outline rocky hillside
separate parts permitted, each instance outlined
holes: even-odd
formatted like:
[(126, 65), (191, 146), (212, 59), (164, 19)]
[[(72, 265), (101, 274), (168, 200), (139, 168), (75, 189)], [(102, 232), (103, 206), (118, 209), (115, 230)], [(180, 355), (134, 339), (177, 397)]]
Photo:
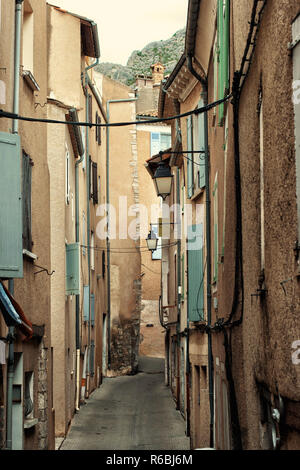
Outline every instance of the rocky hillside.
[(140, 51), (134, 51), (129, 58), (126, 66), (110, 63), (102, 63), (98, 66), (97, 70), (113, 79), (121, 82), (132, 87), (135, 82), (135, 78), (137, 74), (141, 74), (150, 75), (150, 66), (159, 61), (166, 67), (166, 75), (170, 73), (183, 53), (185, 41), (185, 29), (176, 32), (170, 39), (153, 42), (147, 45)]

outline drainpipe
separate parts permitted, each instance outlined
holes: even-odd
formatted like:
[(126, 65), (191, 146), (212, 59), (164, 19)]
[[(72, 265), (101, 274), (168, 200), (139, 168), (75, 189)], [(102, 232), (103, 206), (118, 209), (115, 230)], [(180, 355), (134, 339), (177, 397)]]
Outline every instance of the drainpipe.
[[(213, 389), (214, 385), (214, 368), (212, 348), (211, 323), (211, 242), (211, 212), (210, 189), (210, 158), (208, 140), (208, 115), (206, 111), (204, 114), (205, 140), (205, 159), (206, 197), (206, 245), (207, 267), (207, 315), (208, 355), (209, 379), (210, 422), (210, 447), (214, 449), (214, 393)], [(197, 73), (193, 66), (192, 55), (188, 54), (186, 58), (187, 58), (188, 71), (201, 83), (203, 90), (204, 106), (208, 105), (208, 88), (207, 77), (203, 78)]]
[[(91, 304), (90, 300), (91, 292), (91, 274), (90, 245), (90, 171), (89, 148), (89, 129), (90, 128), (86, 127), (86, 175), (87, 197), (87, 235), (88, 257), (88, 274), (89, 296), (88, 302), (89, 308), (88, 336), (87, 356), (86, 367), (86, 398), (88, 398), (89, 394), (90, 368), (90, 354), (91, 332)], [(85, 78), (86, 100), (86, 122), (88, 122), (89, 116), (89, 105), (88, 82), (88, 71), (93, 68), (99, 64), (99, 58), (96, 58), (95, 62), (89, 66), (85, 68)]]
[[(8, 337), (9, 335), (9, 351), (7, 375), (7, 392), (6, 437), (6, 448), (10, 450), (12, 449), (12, 439), (13, 435), (12, 422), (12, 405), (13, 395), (12, 397), (14, 374), (14, 327), (9, 327)], [(19, 114), (19, 91), (20, 85), (19, 81), (20, 65), (20, 52), (21, 36), (22, 14), (22, 6), (23, 0), (16, 0), (15, 9), (15, 40), (14, 63), (14, 72), (13, 95), (13, 114)], [(14, 118), (12, 125), (12, 134), (18, 134), (18, 120)], [(14, 296), (14, 279), (9, 279), (9, 292)]]
[[(111, 303), (110, 268), (110, 197), (109, 178), (110, 174), (109, 172), (110, 150), (110, 129), (108, 125), (106, 135), (106, 193), (107, 215), (107, 310), (107, 346), (108, 344), (107, 352), (108, 362), (107, 367), (109, 371), (111, 368), (111, 349), (110, 345), (111, 333)], [(124, 99), (108, 100), (106, 104), (107, 123), (111, 122), (110, 121), (110, 103), (119, 103), (132, 102), (137, 101), (138, 98), (127, 98), (129, 99)]]

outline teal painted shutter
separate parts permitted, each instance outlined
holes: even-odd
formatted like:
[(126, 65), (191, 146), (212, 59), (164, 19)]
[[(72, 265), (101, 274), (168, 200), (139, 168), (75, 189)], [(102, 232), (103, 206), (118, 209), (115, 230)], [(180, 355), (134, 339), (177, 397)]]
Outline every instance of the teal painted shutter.
[(181, 259), (181, 267), (182, 271), (181, 276), (181, 282), (182, 286), (181, 295), (181, 299), (182, 303), (184, 301), (185, 293), (185, 259), (184, 254), (183, 252)]
[(194, 322), (204, 320), (204, 281), (203, 258), (203, 224), (188, 226), (188, 229), (188, 283), (188, 313), (189, 321)]
[(88, 322), (89, 320), (89, 287), (87, 284), (85, 287), (84, 285), (83, 300), (83, 318), (84, 322)]
[(1, 193), (0, 214), (0, 278), (23, 278), (23, 273), (22, 233), (22, 210), (21, 189), (20, 140), (19, 136), (0, 132), (0, 189)]
[(80, 295), (80, 243), (75, 243), (66, 245), (66, 295)]
[[(194, 179), (193, 174), (194, 176), (193, 163), (193, 154), (188, 154), (187, 167), (187, 180), (188, 198), (191, 198), (193, 195)], [(187, 148), (188, 152), (193, 150), (193, 145), (192, 124), (192, 116), (188, 116), (187, 121)]]
[(91, 294), (91, 326), (94, 327), (95, 323), (95, 295), (93, 294)]
[[(199, 141), (198, 143), (200, 152), (201, 151), (205, 151), (205, 115), (206, 114), (202, 113), (198, 115), (198, 135)], [(205, 185), (205, 154), (201, 153), (203, 154), (200, 154), (199, 163), (200, 163), (199, 170), (199, 187), (204, 189)], [(203, 99), (201, 99), (198, 104), (198, 108), (202, 108), (204, 105)]]

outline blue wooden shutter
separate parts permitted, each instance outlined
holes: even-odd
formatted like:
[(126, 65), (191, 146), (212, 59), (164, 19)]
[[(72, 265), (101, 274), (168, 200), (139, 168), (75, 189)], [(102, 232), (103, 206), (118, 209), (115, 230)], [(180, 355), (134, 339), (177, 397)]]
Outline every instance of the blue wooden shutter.
[(188, 283), (188, 313), (189, 321), (194, 322), (204, 320), (204, 281), (203, 258), (203, 224), (188, 226), (188, 229)]
[(94, 327), (95, 323), (95, 295), (93, 294), (91, 294), (91, 326)]
[[(198, 115), (198, 146), (199, 146), (198, 150), (203, 151), (201, 152), (205, 151), (205, 115), (206, 114), (202, 113)], [(199, 164), (200, 162), (199, 171), (199, 186), (200, 188), (204, 188), (206, 183), (205, 182), (205, 158), (206, 158), (204, 153), (200, 153)], [(204, 105), (203, 99), (201, 99), (198, 104), (198, 108), (202, 108)]]
[(66, 245), (66, 295), (80, 295), (80, 243), (75, 243)]
[[(188, 157), (187, 164), (187, 180), (188, 198), (190, 198), (193, 196), (194, 180), (193, 173), (194, 175), (193, 166), (193, 154), (188, 154), (187, 157)], [(192, 116), (188, 116), (187, 121), (187, 148), (188, 152), (193, 150), (193, 145), (192, 124)]]
[(84, 295), (83, 302), (83, 318), (84, 322), (88, 322), (89, 320), (89, 291), (90, 293), (89, 287), (87, 284), (84, 288), (83, 297)]
[(22, 210), (21, 189), (20, 140), (19, 136), (6, 133), (0, 132), (0, 189), (1, 193), (0, 214), (0, 278), (23, 278), (23, 273), (22, 233)]

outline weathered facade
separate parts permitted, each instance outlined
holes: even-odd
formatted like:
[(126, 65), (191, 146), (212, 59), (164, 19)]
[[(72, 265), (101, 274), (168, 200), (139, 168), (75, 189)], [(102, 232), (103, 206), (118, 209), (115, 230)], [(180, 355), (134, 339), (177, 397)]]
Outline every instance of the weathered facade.
[[(2, 346), (5, 351), (0, 380), (1, 398), (1, 446), (10, 449), (54, 449), (53, 429), (51, 372), (52, 366), (50, 308), (50, 277), (44, 269), (50, 269), (50, 185), (47, 161), (47, 126), (42, 123), (19, 122), (15, 120), (1, 119), (0, 125), (1, 135), (1, 189), (2, 194), (1, 223), (1, 277), (9, 289), (14, 307), (28, 327), (26, 331), (19, 322), (9, 322), (8, 310), (4, 307), (5, 293), (1, 297), (1, 310), (6, 322), (0, 317), (0, 335), (4, 340)], [(47, 21), (45, 1), (26, 0), (22, 2), (9, 1), (1, 3), (1, 37), (0, 54), (2, 66), (1, 71), (1, 110), (18, 113), (25, 116), (46, 117), (46, 110), (43, 106), (47, 99)], [(8, 207), (10, 212), (3, 213)]]
[[(53, 372), (58, 380), (53, 382), (56, 436), (65, 436), (74, 413), (96, 387), (100, 385), (102, 378), (102, 318), (106, 311), (106, 289), (102, 260), (105, 249), (98, 240), (96, 234), (96, 214), (98, 203), (105, 202), (105, 137), (102, 128), (91, 128), (74, 124), (65, 125), (55, 124), (48, 128), (48, 162), (50, 175), (51, 227), (51, 268), (54, 272), (51, 283), (51, 306), (53, 361)], [(47, 110), (49, 119), (60, 121), (77, 122), (104, 123), (106, 119), (100, 95), (93, 77), (92, 68), (98, 63), (99, 53), (99, 42), (94, 23), (90, 20), (48, 5), (49, 35), (49, 70)], [(73, 53), (67, 52), (71, 41)]]
[[(172, 150), (183, 154), (170, 153), (169, 165), (173, 168), (175, 184), (169, 199), (169, 205), (178, 200), (183, 229), (185, 212), (191, 213), (182, 237), (170, 237), (170, 242), (179, 240), (176, 247), (169, 249), (166, 258), (170, 272), (163, 280), (163, 291), (167, 287), (169, 305), (176, 305), (167, 317), (169, 352), (166, 359), (169, 365), (169, 381), (179, 408), (185, 416), (193, 448), (210, 446), (219, 449), (295, 449), (299, 447), (299, 365), (296, 358), (299, 333), (299, 258), (297, 221), (298, 153), (297, 120), (298, 112), (293, 93), (299, 76), (297, 29), (300, 2), (254, 2), (248, 4), (232, 1), (191, 1), (189, 5), (185, 52), (163, 87), (160, 96), (160, 116), (168, 116), (193, 111), (217, 100), (221, 100), (232, 91), (232, 98), (204, 113), (186, 117), (173, 124)], [(181, 264), (173, 261), (176, 255), (180, 257)], [(199, 246), (192, 247), (200, 238)]]

